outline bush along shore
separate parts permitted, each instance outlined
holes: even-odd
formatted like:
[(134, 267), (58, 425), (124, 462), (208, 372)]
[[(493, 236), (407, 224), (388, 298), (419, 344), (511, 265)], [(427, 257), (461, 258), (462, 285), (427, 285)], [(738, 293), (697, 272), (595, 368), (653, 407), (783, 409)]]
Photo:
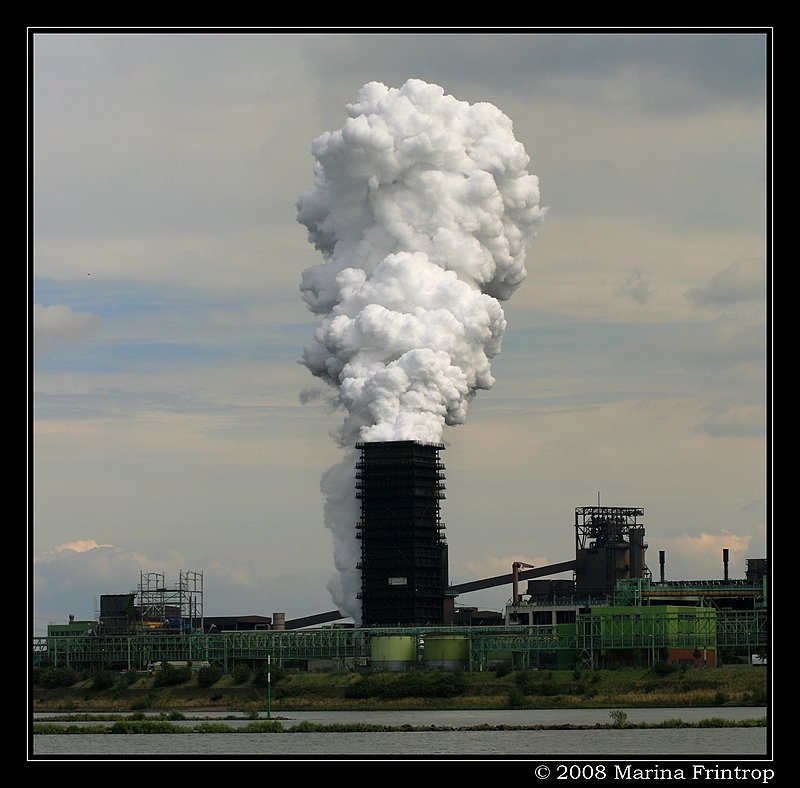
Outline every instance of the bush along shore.
[(267, 702), (273, 711), (434, 710), (488, 709), (663, 708), (741, 706), (765, 707), (767, 703), (767, 672), (763, 667), (739, 666), (708, 668), (660, 666), (612, 670), (512, 671), (502, 669), (487, 672), (427, 671), (357, 673), (348, 671), (293, 672), (273, 666), (269, 682), (266, 673), (242, 663), (227, 674), (214, 665), (196, 670), (166, 666), (152, 673), (101, 671), (78, 674), (61, 667), (37, 667), (31, 674), (32, 712), (98, 712), (233, 711), (246, 714), (265, 710)]
[(37, 735), (60, 734), (160, 734), (205, 733), (295, 733), (321, 732), (326, 733), (349, 732), (409, 732), (547, 730), (587, 730), (632, 729), (766, 727), (766, 717), (733, 721), (717, 717), (712, 717), (694, 722), (686, 722), (680, 719), (670, 719), (655, 723), (630, 723), (625, 711), (614, 710), (609, 713), (610, 723), (587, 725), (565, 724), (541, 725), (492, 725), (484, 724), (473, 726), (414, 726), (406, 724), (399, 726), (375, 725), (364, 723), (323, 725), (306, 721), (290, 726), (284, 726), (279, 720), (267, 719), (258, 719), (241, 726), (232, 726), (222, 721), (195, 721), (185, 726), (175, 721), (183, 719), (183, 715), (175, 712), (151, 717), (140, 713), (95, 724), (70, 725), (66, 723), (91, 721), (91, 716), (84, 715), (78, 720), (72, 718), (38, 722), (33, 725), (33, 733)]

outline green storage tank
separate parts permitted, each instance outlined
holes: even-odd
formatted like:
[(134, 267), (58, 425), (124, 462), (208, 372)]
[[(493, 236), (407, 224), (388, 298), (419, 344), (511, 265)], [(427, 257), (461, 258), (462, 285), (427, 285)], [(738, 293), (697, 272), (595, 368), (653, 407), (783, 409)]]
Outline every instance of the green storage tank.
[(373, 668), (391, 671), (401, 671), (408, 670), (416, 666), (417, 658), (417, 636), (386, 636), (377, 636), (370, 639), (370, 663)]
[(424, 665), (430, 669), (467, 670), (469, 666), (469, 638), (465, 635), (430, 635), (425, 637), (424, 644)]

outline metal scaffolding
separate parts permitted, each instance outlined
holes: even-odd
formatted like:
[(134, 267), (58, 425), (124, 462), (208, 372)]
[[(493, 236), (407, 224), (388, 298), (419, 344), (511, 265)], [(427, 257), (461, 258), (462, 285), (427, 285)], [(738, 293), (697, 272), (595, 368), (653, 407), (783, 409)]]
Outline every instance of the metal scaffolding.
[(185, 633), (203, 630), (203, 573), (190, 570), (180, 572), (177, 587), (167, 587), (163, 573), (151, 572), (140, 572), (140, 582), (138, 588), (138, 604), (141, 625), (144, 629), (156, 627), (178, 633)]

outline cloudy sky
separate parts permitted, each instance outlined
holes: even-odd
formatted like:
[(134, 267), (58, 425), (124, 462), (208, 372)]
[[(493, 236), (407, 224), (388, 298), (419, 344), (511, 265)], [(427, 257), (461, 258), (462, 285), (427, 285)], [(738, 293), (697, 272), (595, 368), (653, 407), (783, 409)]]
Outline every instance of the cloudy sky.
[[(744, 577), (746, 559), (767, 556), (768, 306), (768, 60), (766, 32), (441, 32), (120, 32), (48, 32), (31, 36), (33, 240), (29, 297), (32, 410), (29, 536), (34, 634), (44, 634), (47, 623), (95, 617), (101, 594), (135, 591), (142, 572), (163, 572), (169, 584), (184, 570), (203, 571), (205, 615), (285, 613), (288, 619), (332, 610), (333, 539), (324, 523), (321, 475), (345, 456), (333, 437), (345, 417), (308, 393), (326, 388), (300, 361), (317, 323), (299, 292), (302, 271), (324, 262), (297, 218), (297, 198), (314, 185), (312, 142), (325, 131), (340, 130), (361, 86), (374, 81), (398, 88), (411, 78), (435, 84), (463, 103), (491, 102), (510, 118), (538, 181), (546, 218), (527, 252), (527, 278), (503, 305), (507, 327), (493, 364), (494, 387), (477, 393), (464, 424), (445, 429), (447, 497), (443, 504), (453, 584), (508, 572), (515, 559), (542, 566), (574, 557), (574, 507), (601, 504), (644, 507), (649, 567), (658, 576), (658, 550), (665, 550), (667, 579), (722, 577), (722, 548), (730, 549), (732, 577)], [(500, 611), (511, 589), (497, 588), (462, 596), (459, 603)]]

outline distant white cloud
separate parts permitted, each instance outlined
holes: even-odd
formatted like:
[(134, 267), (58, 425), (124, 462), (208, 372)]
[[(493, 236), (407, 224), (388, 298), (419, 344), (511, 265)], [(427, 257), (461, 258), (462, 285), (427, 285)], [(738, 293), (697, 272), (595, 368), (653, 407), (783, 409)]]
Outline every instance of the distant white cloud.
[(717, 273), (706, 286), (690, 289), (686, 295), (691, 301), (703, 306), (721, 306), (764, 299), (766, 291), (766, 270), (764, 261), (756, 258), (734, 260), (726, 269)]
[(80, 553), (99, 548), (113, 548), (114, 546), (110, 544), (99, 544), (94, 540), (88, 539), (86, 540), (80, 540), (63, 544), (56, 547), (54, 552), (69, 551)]
[[(163, 558), (155, 561), (145, 556), (111, 544), (100, 544), (91, 539), (78, 539), (58, 546), (53, 549), (34, 556), (34, 563), (37, 587), (45, 587), (53, 577), (57, 577), (69, 587), (78, 587), (93, 584), (93, 594), (98, 592), (97, 584), (113, 583), (113, 589), (108, 593), (118, 593), (129, 590), (127, 586), (135, 585), (140, 568), (161, 572), (167, 563)], [(126, 588), (118, 588), (120, 578), (126, 578)]]
[(723, 576), (723, 549), (729, 549), (729, 578), (744, 578), (747, 558), (760, 558), (764, 555), (749, 555), (751, 536), (740, 536), (723, 529), (717, 534), (702, 532), (696, 535), (686, 534), (660, 539), (666, 548), (666, 565), (665, 580), (678, 579), (670, 576), (669, 571), (672, 554), (678, 554), (680, 564), (690, 571), (679, 579), (690, 579), (708, 576), (707, 565), (712, 556), (718, 561), (719, 577)]
[(73, 312), (69, 306), (63, 305), (46, 306), (36, 303), (34, 307), (34, 324), (33, 347), (36, 355), (50, 353), (62, 346), (82, 342), (91, 337), (99, 328), (101, 321), (99, 316), (82, 312)]

